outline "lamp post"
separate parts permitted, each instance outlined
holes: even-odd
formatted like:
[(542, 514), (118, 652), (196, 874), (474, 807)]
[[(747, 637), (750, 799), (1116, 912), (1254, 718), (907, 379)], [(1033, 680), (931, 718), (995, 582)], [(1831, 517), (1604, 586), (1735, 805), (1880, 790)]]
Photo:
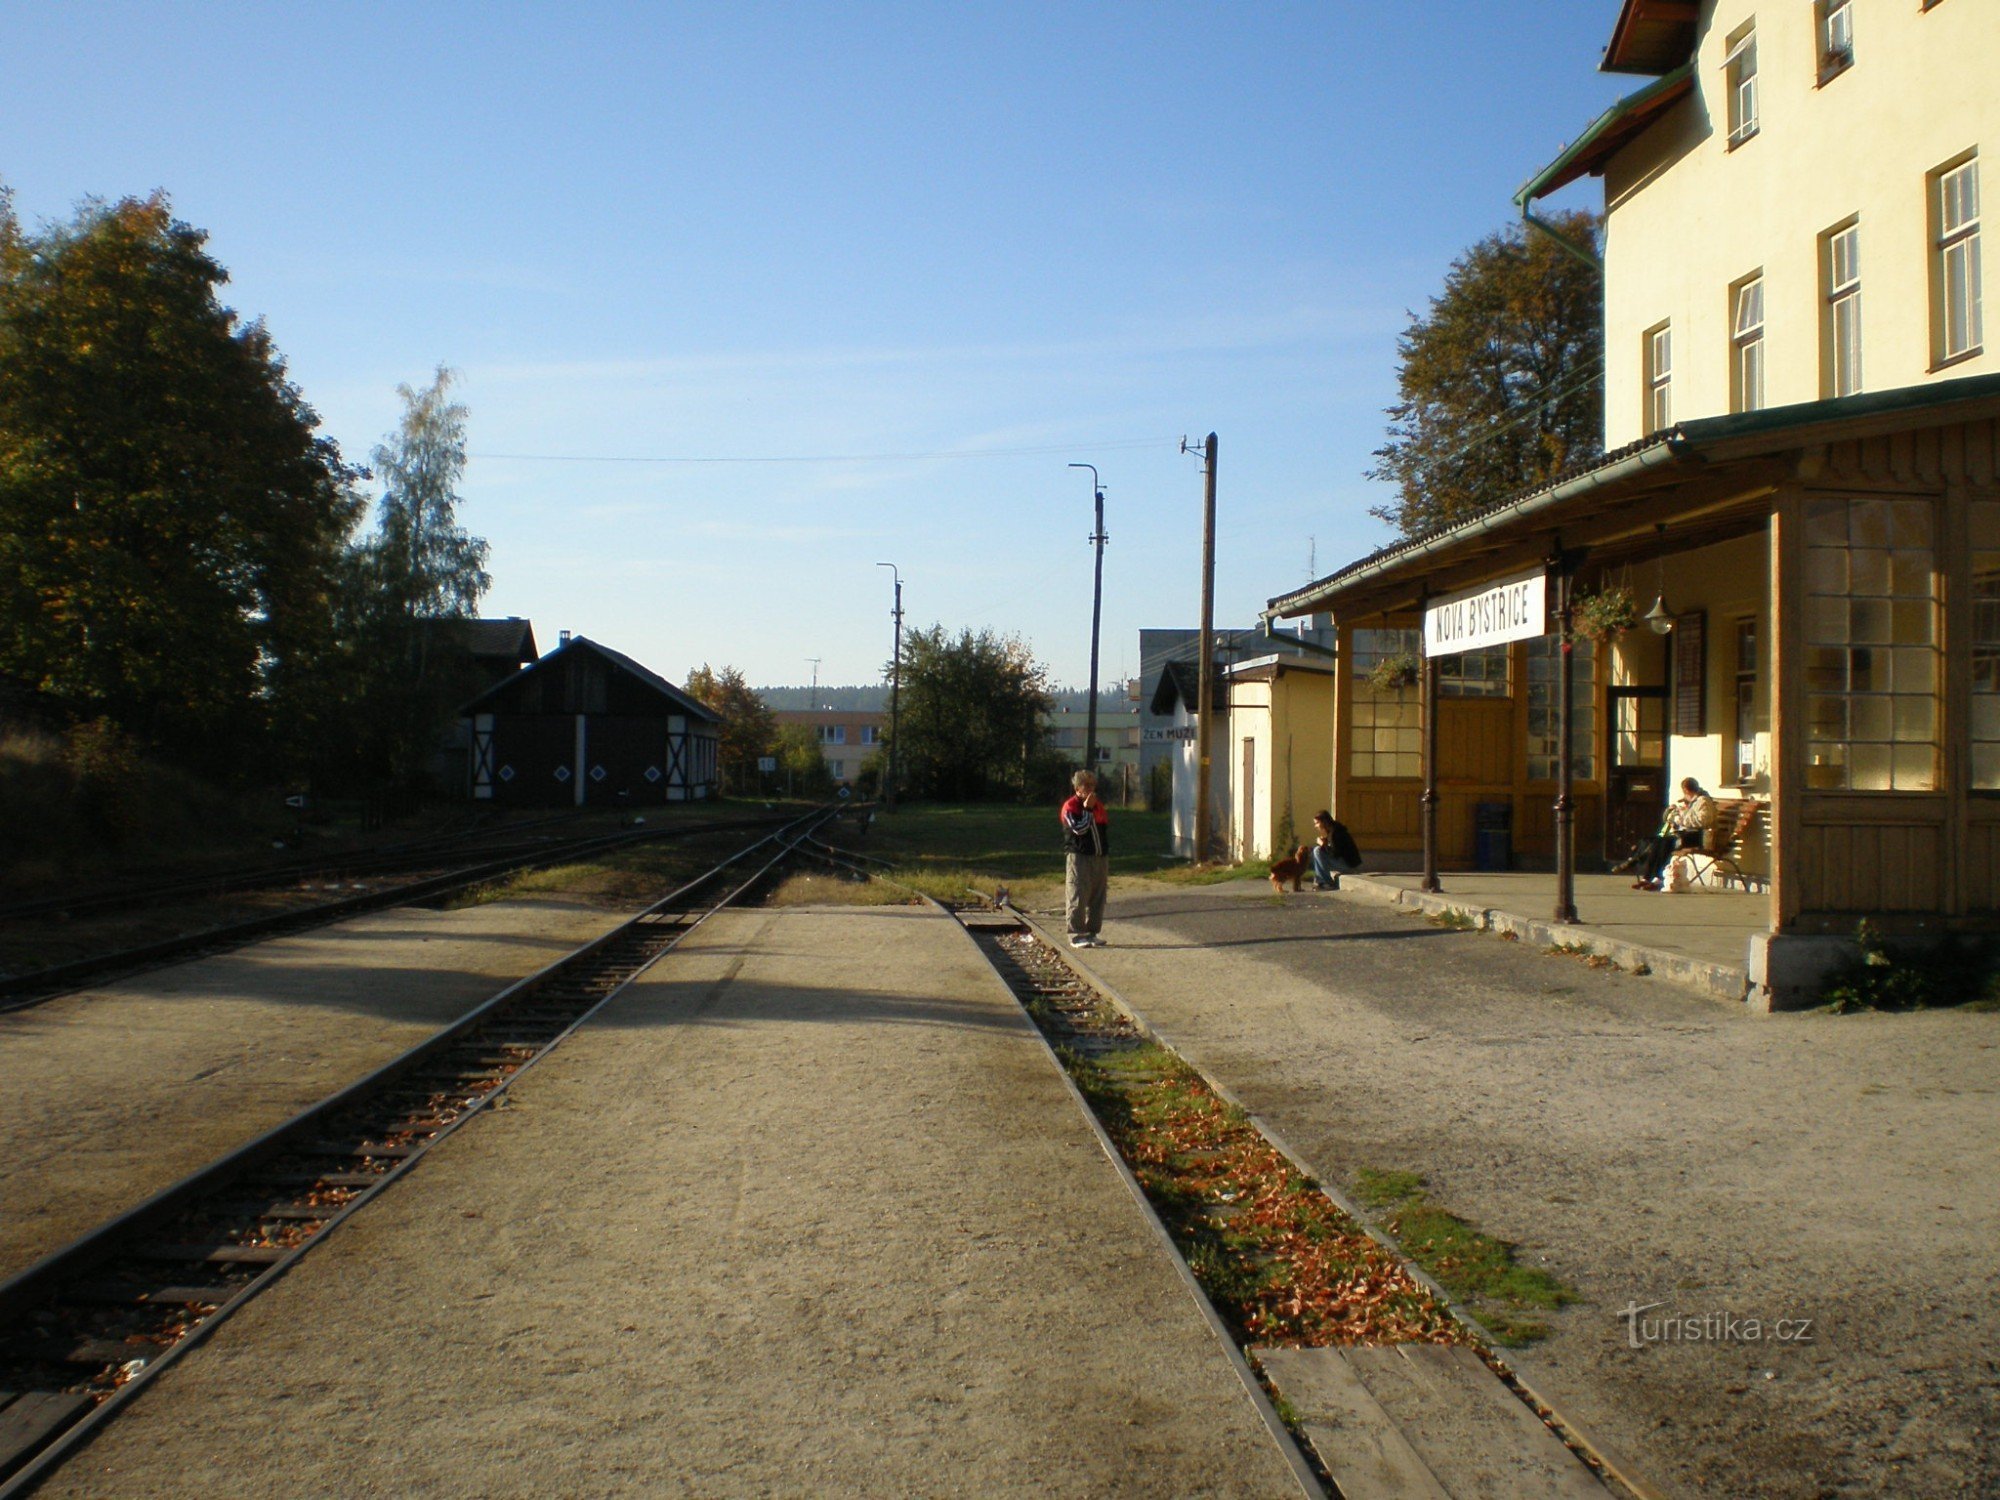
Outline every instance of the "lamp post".
[(886, 810), (893, 811), (896, 805), (897, 775), (899, 735), (900, 650), (903, 618), (902, 587), (899, 570), (892, 562), (878, 562), (877, 567), (890, 567), (894, 581), (894, 606), (892, 612), (894, 624), (894, 649), (892, 671), (891, 729), (887, 773), (884, 791)]
[(1092, 616), (1085, 768), (1095, 774), (1097, 759), (1098, 674), (1103, 550), (1108, 538), (1104, 530), (1104, 491), (1095, 466), (1088, 463), (1070, 463), (1068, 467), (1089, 469), (1092, 475), (1094, 498), (1095, 529), (1089, 539), (1095, 549), (1095, 569)]

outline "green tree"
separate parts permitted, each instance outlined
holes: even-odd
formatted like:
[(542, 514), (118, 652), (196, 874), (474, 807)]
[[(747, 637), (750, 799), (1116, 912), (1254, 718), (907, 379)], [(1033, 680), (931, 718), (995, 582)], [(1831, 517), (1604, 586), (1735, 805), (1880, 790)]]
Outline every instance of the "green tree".
[(1041, 789), (1031, 783), (1046, 735), (1044, 721), (1052, 700), (1046, 672), (1019, 639), (964, 628), (953, 638), (940, 624), (904, 637), (897, 774), (911, 796), (957, 801), (1020, 797)]
[(332, 647), (334, 574), (359, 506), (350, 470), (293, 384), (262, 323), (243, 323), (217, 299), (228, 273), (206, 252), (204, 233), (174, 218), (163, 193), (143, 200), (86, 201), (70, 221), (27, 233), (0, 195), (0, 668), (182, 759), (220, 768), (250, 763), (273, 720), (287, 720), (314, 692), (315, 667)]
[(819, 796), (832, 792), (833, 782), (813, 727), (805, 724), (790, 723), (777, 727), (770, 751), (778, 762), (778, 785), (797, 796)]
[(705, 664), (689, 673), (685, 686), (687, 692), (722, 716), (718, 750), (718, 767), (723, 790), (741, 792), (760, 785), (757, 760), (770, 753), (776, 731), (774, 717), (740, 671), (727, 665), (718, 671)]
[(439, 365), (429, 386), (419, 390), (403, 384), (397, 389), (404, 408), (399, 426), (373, 452), (374, 469), (383, 486), (375, 529), (348, 557), (342, 585), (342, 619), (351, 655), (348, 674), (354, 707), (353, 770), (362, 780), (386, 779), (397, 786), (420, 786), (440, 736), (472, 686), (466, 653), (454, 622), (470, 618), (491, 581), (485, 569), (489, 545), (459, 525), (460, 485), (466, 464), (468, 410), (449, 398), (455, 374)]
[[(1551, 480), (1601, 452), (1603, 369), (1601, 277), (1544, 235), (1517, 224), (1481, 240), (1452, 263), (1442, 291), (1423, 316), (1413, 315), (1399, 342), (1398, 403), (1390, 408), (1389, 438), (1368, 476), (1396, 484), (1397, 500), (1371, 513), (1414, 536)], [(1600, 223), (1594, 215), (1579, 212), (1558, 216), (1557, 224), (1572, 241), (1596, 246)]]

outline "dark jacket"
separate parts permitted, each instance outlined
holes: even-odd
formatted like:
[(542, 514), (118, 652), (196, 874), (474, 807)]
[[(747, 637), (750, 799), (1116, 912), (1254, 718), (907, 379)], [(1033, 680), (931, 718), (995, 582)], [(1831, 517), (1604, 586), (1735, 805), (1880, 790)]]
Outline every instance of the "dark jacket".
[(1062, 806), (1059, 814), (1064, 834), (1065, 853), (1098, 856), (1109, 855), (1109, 824), (1108, 811), (1101, 801), (1095, 811), (1085, 808), (1080, 796), (1072, 795)]

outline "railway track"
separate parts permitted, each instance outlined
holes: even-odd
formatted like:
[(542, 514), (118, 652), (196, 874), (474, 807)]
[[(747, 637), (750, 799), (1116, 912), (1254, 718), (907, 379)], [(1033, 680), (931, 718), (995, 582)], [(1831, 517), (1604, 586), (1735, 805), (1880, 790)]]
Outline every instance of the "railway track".
[(413, 856), (419, 868), (412, 879), (346, 896), (214, 926), (0, 978), (0, 1014), (38, 1004), (91, 981), (138, 972), (170, 962), (281, 934), (323, 925), (377, 909), (441, 899), (508, 874), (577, 859), (648, 841), (771, 828), (778, 820), (771, 818), (745, 818), (627, 830), (561, 842), (538, 841), (497, 851), (484, 850), (476, 861), (433, 872), (422, 869), (424, 862), (435, 863), (435, 853)]
[[(558, 815), (519, 822), (478, 824), (395, 844), (325, 854), (309, 860), (276, 861), (192, 873), (147, 883), (63, 892), (0, 903), (0, 924), (50, 916), (72, 919), (296, 883), (350, 878), (413, 868), (502, 835), (517, 837), (532, 829), (573, 821), (571, 815)], [(524, 843), (485, 851), (496, 856), (512, 847), (532, 847)]]
[(597, 1010), (716, 912), (744, 898), (836, 814), (829, 808), (789, 822), (750, 843), (605, 935), (499, 994), (436, 1036), (0, 1285), (0, 1500), (28, 1492), (156, 1377), (418, 1163), (434, 1145), (468, 1124)]

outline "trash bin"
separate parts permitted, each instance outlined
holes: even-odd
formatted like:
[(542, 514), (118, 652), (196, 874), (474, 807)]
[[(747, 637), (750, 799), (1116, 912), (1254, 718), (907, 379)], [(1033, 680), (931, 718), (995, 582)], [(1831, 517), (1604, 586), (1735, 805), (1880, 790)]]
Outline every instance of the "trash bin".
[(1475, 831), (1474, 868), (1480, 871), (1505, 871), (1511, 866), (1511, 826), (1512, 804), (1504, 802), (1482, 802), (1475, 804)]

